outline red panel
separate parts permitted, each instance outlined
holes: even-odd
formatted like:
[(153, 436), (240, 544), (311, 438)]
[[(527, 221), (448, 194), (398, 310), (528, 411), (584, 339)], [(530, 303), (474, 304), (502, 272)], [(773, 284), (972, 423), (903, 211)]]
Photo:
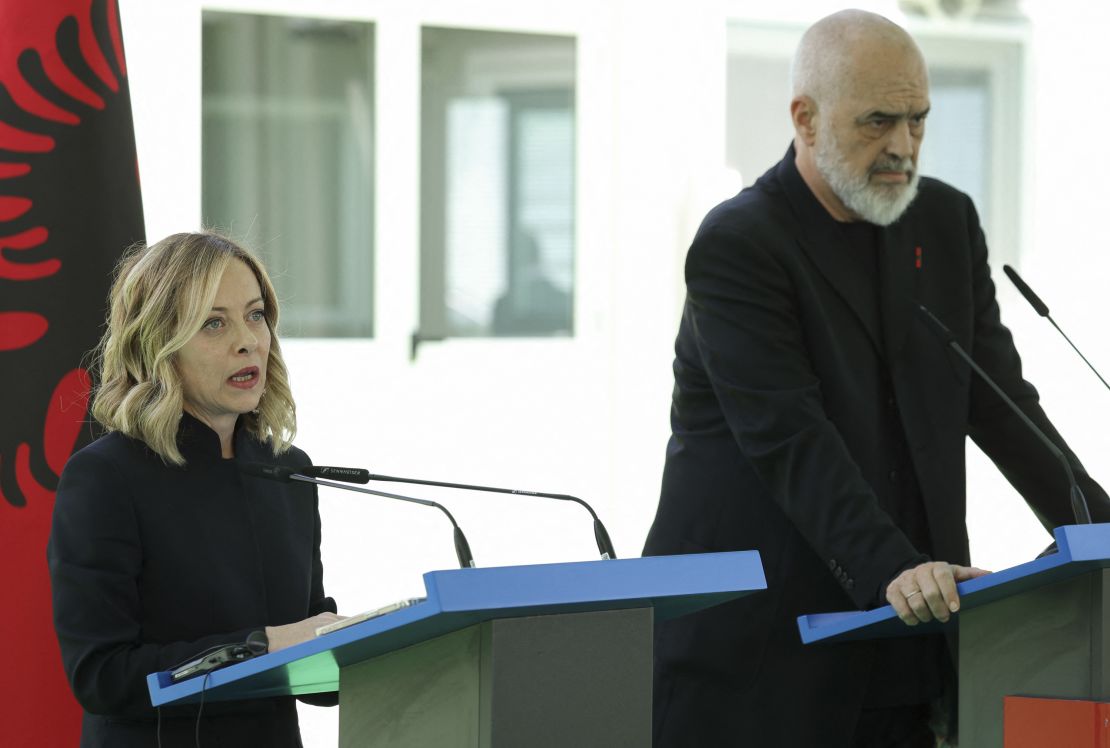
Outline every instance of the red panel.
[(1110, 704), (1102, 702), (1009, 696), (1004, 698), (1004, 748), (1046, 748), (1050, 747), (1085, 748), (1110, 748)]

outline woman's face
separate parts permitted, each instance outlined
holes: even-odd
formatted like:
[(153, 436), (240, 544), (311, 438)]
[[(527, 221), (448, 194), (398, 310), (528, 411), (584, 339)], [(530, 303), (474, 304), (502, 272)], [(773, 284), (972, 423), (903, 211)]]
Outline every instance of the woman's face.
[(250, 268), (242, 260), (234, 260), (224, 272), (211, 309), (202, 327), (177, 354), (177, 367), (182, 380), (185, 410), (211, 427), (223, 437), (229, 437), (239, 415), (256, 409), (264, 391), (271, 336), (265, 317), (265, 308), (259, 283)]

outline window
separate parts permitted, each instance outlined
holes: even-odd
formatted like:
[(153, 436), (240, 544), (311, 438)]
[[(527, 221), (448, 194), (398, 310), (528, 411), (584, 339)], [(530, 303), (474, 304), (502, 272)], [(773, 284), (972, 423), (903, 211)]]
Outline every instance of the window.
[(991, 157), (990, 78), (983, 69), (930, 66), (931, 111), (927, 119), (925, 141), (920, 157), (920, 169), (923, 174), (939, 178), (967, 193), (974, 200), (983, 225), (990, 226), (992, 207), (989, 182)]
[(245, 242), (266, 260), (282, 303), (282, 331), (286, 336), (363, 337), (373, 334), (373, 42), (372, 27), (365, 23), (205, 11), (203, 33), (202, 205), (204, 222)]
[(575, 40), (562, 37), (447, 29), (425, 28), (422, 35), (421, 306), (419, 339), (569, 335), (573, 333), (575, 129), (574, 100)]

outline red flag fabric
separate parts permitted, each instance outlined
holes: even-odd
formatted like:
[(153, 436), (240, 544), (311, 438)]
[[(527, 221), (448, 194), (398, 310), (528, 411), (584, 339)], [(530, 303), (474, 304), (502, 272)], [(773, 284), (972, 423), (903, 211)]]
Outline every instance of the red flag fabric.
[(100, 336), (113, 268), (124, 248), (143, 239), (144, 231), (126, 70), (117, 0), (5, 0), (0, 3), (0, 558), (6, 602), (0, 625), (6, 661), (0, 684), (0, 742), (5, 746), (75, 746), (78, 740), (81, 712), (65, 681), (53, 628), (45, 551), (58, 476), (70, 454), (93, 438), (87, 412), (90, 383), (87, 356)]

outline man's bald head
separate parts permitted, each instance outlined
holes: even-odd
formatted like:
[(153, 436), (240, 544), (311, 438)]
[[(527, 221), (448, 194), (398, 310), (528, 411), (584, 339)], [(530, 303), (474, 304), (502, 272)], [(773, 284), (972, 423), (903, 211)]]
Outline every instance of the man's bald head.
[(867, 85), (869, 78), (889, 60), (913, 61), (925, 70), (924, 59), (915, 42), (904, 29), (881, 15), (859, 10), (844, 10), (823, 18), (808, 29), (802, 37), (794, 58), (792, 72), (793, 95), (810, 97), (820, 108), (836, 104), (843, 96), (851, 94), (861, 85)]

